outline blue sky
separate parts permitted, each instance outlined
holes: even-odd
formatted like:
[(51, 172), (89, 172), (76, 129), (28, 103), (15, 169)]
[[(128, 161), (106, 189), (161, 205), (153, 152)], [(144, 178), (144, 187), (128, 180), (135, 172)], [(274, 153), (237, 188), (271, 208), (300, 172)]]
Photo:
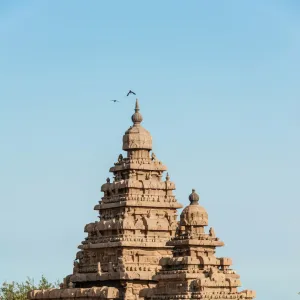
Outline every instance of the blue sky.
[[(132, 89), (137, 93), (144, 120), (143, 125), (152, 133), (155, 154), (167, 165), (172, 180), (176, 183), (178, 200), (185, 205), (192, 188), (196, 189), (209, 215), (210, 224), (226, 246), (218, 251), (218, 255), (233, 257), (233, 267), (241, 276), (243, 288), (257, 290), (257, 299), (298, 299), (300, 242), (299, 195), (300, 141), (299, 130), (300, 6), (299, 1), (237, 1), (178, 1), (174, 0), (154, 1), (7, 1), (0, 2), (0, 136), (1, 140), (0, 155), (1, 208), (0, 213), (1, 258), (0, 281), (24, 280), (28, 276), (39, 279), (42, 273), (51, 280), (61, 279), (72, 271), (72, 262), (78, 246), (84, 238), (83, 225), (98, 218), (93, 208), (101, 196), (100, 188), (121, 151), (122, 135), (130, 125), (135, 99), (125, 97), (127, 90)], [(119, 99), (121, 103), (113, 104), (109, 99)]]

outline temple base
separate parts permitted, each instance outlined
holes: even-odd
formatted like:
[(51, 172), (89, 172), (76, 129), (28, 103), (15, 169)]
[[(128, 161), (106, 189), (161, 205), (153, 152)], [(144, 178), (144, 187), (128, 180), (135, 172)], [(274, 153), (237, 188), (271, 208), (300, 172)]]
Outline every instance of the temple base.
[(103, 287), (81, 288), (54, 289), (40, 290), (34, 290), (29, 292), (27, 296), (28, 299), (60, 299), (69, 300), (77, 298), (81, 300), (86, 300), (115, 299), (119, 299), (119, 289), (112, 287), (108, 287)]

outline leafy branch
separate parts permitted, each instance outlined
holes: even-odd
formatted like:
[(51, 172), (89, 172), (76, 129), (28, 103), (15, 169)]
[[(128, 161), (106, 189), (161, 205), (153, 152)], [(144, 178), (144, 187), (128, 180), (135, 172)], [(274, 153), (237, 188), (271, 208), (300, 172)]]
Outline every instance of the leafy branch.
[(58, 279), (55, 283), (50, 283), (45, 277), (43, 274), (37, 286), (34, 282), (34, 279), (28, 277), (25, 281), (26, 282), (19, 283), (14, 281), (10, 282), (4, 282), (1, 287), (0, 290), (0, 299), (3, 300), (27, 300), (27, 293), (32, 290), (37, 289), (44, 289), (55, 288), (59, 287), (59, 283)]

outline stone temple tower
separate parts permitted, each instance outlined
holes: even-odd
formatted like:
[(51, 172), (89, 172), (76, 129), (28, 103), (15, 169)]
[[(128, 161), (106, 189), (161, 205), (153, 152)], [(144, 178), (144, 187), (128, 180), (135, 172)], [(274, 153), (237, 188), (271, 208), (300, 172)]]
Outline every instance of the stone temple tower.
[(238, 293), (237, 289), (241, 284), (240, 277), (234, 270), (230, 269), (232, 262), (230, 258), (215, 256), (216, 247), (224, 246), (224, 243), (217, 238), (212, 226), (207, 234), (204, 229), (208, 224), (208, 215), (206, 211), (198, 202), (200, 198), (196, 192), (192, 189), (192, 193), (189, 197), (190, 203), (182, 212), (180, 218), (180, 223), (175, 237), (170, 240), (167, 244), (173, 247), (173, 256), (164, 258), (160, 262), (162, 268), (155, 277), (158, 282), (157, 287), (150, 289), (144, 289), (141, 293), (146, 300), (154, 299), (158, 300), (193, 299), (217, 299), (221, 300), (230, 299), (253, 299), (256, 293), (248, 289)]
[(119, 290), (121, 299), (136, 299), (141, 289), (152, 287), (155, 283), (152, 278), (160, 268), (159, 262), (161, 258), (170, 256), (172, 247), (165, 244), (175, 235), (177, 224), (177, 209), (183, 207), (176, 200), (172, 192), (176, 187), (170, 180), (168, 173), (164, 179), (163, 176), (166, 168), (156, 157), (152, 151), (152, 138), (150, 134), (141, 124), (143, 119), (139, 109), (139, 104), (137, 99), (134, 113), (132, 117), (133, 125), (126, 131), (123, 137), (123, 150), (127, 152), (126, 158), (121, 153), (110, 171), (113, 175), (113, 180), (107, 178), (106, 183), (102, 185), (101, 191), (105, 194), (94, 209), (99, 212), (100, 221), (85, 225), (85, 231), (88, 235), (79, 247), (80, 251), (76, 255), (73, 275), (66, 277), (66, 286), (70, 286), (70, 281), (74, 287), (85, 288), (95, 286), (105, 286), (114, 287)]
[(198, 204), (199, 197), (194, 190), (189, 198), (191, 204), (182, 211), (179, 223), (177, 219), (177, 209), (182, 207), (172, 193), (176, 186), (170, 179), (165, 167), (152, 151), (152, 136), (141, 124), (143, 119), (139, 109), (138, 99), (132, 119), (133, 124), (123, 135), (123, 149), (127, 155), (120, 154), (110, 170), (114, 178), (108, 177), (101, 188), (103, 196), (94, 209), (99, 213), (99, 220), (86, 225), (84, 229), (87, 235), (80, 245), (74, 261), (73, 273), (67, 276), (59, 289), (35, 290), (28, 293), (28, 299), (98, 300), (103, 299), (137, 300), (214, 299), (254, 299), (255, 293), (248, 290), (238, 293), (237, 288), (240, 284), (239, 277), (230, 267), (232, 261), (228, 258), (217, 258), (214, 250), (224, 244), (216, 237), (212, 227), (207, 234), (204, 227), (208, 225), (208, 216), (204, 208)]

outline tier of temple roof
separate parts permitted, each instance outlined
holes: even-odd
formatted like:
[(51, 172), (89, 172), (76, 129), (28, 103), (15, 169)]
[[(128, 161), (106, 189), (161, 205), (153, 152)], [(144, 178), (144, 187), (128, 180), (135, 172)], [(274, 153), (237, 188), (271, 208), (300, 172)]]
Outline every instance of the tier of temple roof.
[[(136, 171), (149, 171), (158, 172), (154, 175), (158, 176), (162, 174), (162, 172), (167, 170), (166, 166), (163, 165), (161, 161), (157, 160), (156, 155), (152, 151), (151, 158), (148, 150), (142, 158), (140, 154), (140, 151), (130, 151), (130, 157), (124, 158), (122, 154), (119, 155), (118, 160), (113, 167), (111, 167), (109, 171), (113, 173), (123, 171), (123, 173), (124, 177), (129, 178), (136, 175)], [(124, 171), (128, 171), (127, 173)]]

